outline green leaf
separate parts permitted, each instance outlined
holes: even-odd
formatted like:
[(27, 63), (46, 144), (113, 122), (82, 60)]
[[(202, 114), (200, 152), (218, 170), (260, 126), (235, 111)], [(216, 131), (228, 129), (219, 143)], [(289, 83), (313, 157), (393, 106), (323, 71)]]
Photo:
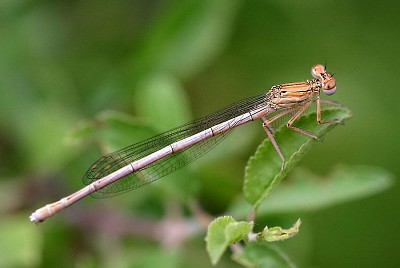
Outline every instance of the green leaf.
[(165, 74), (154, 74), (146, 77), (141, 80), (138, 85), (138, 90), (135, 95), (134, 104), (137, 114), (143, 116), (147, 122), (155, 128), (159, 132), (163, 132), (177, 126), (187, 122), (191, 119), (191, 113), (188, 100), (179, 81)]
[[(394, 183), (393, 175), (384, 169), (379, 167), (367, 166), (350, 166), (340, 165), (324, 176), (318, 176), (304, 169), (297, 169), (290, 177), (287, 184), (283, 183), (278, 186), (270, 193), (265, 201), (260, 204), (257, 213), (258, 216), (274, 214), (309, 212), (324, 209), (328, 207), (363, 198), (379, 193), (389, 188)], [(232, 215), (239, 218), (246, 216), (251, 208), (245, 200), (241, 199), (236, 201), (228, 211)]]
[(259, 208), (258, 215), (266, 213), (286, 213), (303, 211), (313, 211), (325, 208), (331, 206), (363, 198), (380, 192), (390, 187), (394, 182), (392, 174), (382, 168), (367, 166), (349, 166), (339, 165), (329, 174), (325, 177), (319, 177), (307, 171), (301, 169), (293, 175), (293, 177), (287, 185), (280, 185)]
[(296, 267), (290, 260), (286, 254), (280, 250), (277, 246), (265, 243), (250, 243), (245, 246), (243, 251), (234, 255), (233, 254), (233, 259), (237, 262), (246, 267), (253, 268), (253, 267), (264, 268), (273, 268)]
[(278, 226), (270, 228), (266, 226), (263, 231), (258, 234), (257, 236), (257, 240), (259, 241), (263, 241), (272, 242), (285, 240), (292, 237), (298, 233), (299, 232), (299, 228), (301, 224), (301, 220), (299, 218), (294, 225), (290, 228), (288, 229), (284, 229)]
[(182, 253), (179, 249), (171, 250), (166, 250), (161, 247), (146, 247), (138, 249), (133, 249), (136, 251), (140, 251), (140, 253), (136, 255), (132, 254), (132, 249), (130, 248), (123, 247), (123, 250), (120, 255), (116, 256), (115, 261), (116, 259), (115, 267), (139, 267), (144, 268), (163, 267), (167, 268), (182, 267)]
[(251, 231), (253, 227), (253, 223), (243, 222), (245, 221), (237, 222), (230, 216), (223, 216), (225, 217), (220, 217), (211, 222), (208, 228), (206, 239), (207, 247), (207, 251), (210, 257), (212, 264), (216, 264), (219, 260), (226, 249), (230, 244), (234, 243), (243, 239), (247, 238), (247, 234)]
[(92, 142), (98, 143), (105, 153), (120, 149), (155, 135), (157, 133), (152, 128), (126, 114), (109, 110), (101, 113), (93, 120), (88, 120), (83, 122), (67, 136), (67, 141), (73, 144), (84, 144)]
[[(245, 172), (244, 192), (247, 200), (252, 204), (254, 208), (257, 208), (261, 202), (268, 194), (274, 186), (282, 180), (300, 161), (303, 157), (305, 153), (309, 151), (313, 143), (318, 141), (285, 127), (281, 127), (275, 134), (275, 138), (281, 149), (285, 157), (286, 161), (285, 169), (281, 172), (281, 160), (278, 155), (272, 144), (268, 139), (264, 140), (255, 153), (249, 160)], [(338, 124), (325, 124), (319, 125), (316, 121), (316, 112), (312, 112), (299, 118), (296, 122), (296, 126), (316, 135), (321, 138), (330, 130)], [(323, 120), (330, 120), (337, 119), (343, 121), (351, 116), (351, 111), (344, 107), (331, 106), (323, 110), (322, 115)]]
[(40, 264), (41, 260), (42, 243), (43, 243), (42, 237), (38, 229), (33, 225), (26, 225), (26, 215), (19, 217), (2, 217), (0, 221), (0, 250), (1, 254), (0, 263), (0, 267), (36, 267)]
[(158, 72), (166, 72), (185, 80), (189, 79), (211, 61), (225, 46), (227, 40), (232, 30), (233, 22), (237, 10), (241, 1), (235, 0), (224, 0), (220, 1), (204, 0), (202, 1), (194, 0), (188, 1), (174, 1), (169, 7), (162, 10), (163, 12), (158, 15), (158, 19), (142, 43), (137, 55), (132, 62), (134, 77), (140, 77), (141, 73)]

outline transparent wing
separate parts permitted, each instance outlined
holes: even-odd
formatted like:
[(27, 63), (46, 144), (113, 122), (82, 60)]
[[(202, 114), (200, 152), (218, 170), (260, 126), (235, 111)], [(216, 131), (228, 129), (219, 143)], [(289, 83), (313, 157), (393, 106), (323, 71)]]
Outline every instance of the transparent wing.
[[(196, 120), (138, 143), (129, 146), (122, 149), (106, 155), (97, 160), (89, 169), (84, 176), (83, 182), (87, 185), (131, 163), (167, 146), (172, 143), (176, 142), (242, 114), (248, 112), (256, 107), (265, 104), (265, 93), (236, 102), (225, 108), (210, 115)], [(215, 147), (220, 142), (230, 133), (232, 129), (230, 130), (205, 140), (183, 150), (165, 157), (93, 193), (92, 196), (100, 198), (114, 196), (137, 188), (152, 182), (187, 165)]]

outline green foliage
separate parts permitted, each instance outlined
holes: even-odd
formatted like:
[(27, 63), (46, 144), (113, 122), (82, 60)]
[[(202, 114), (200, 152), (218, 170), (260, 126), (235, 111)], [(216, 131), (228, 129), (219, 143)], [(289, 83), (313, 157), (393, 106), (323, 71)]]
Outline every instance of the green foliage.
[(230, 0), (216, 1), (208, 0), (202, 1), (190, 0), (185, 2), (175, 1), (165, 10), (165, 14), (159, 18), (147, 34), (145, 38), (137, 52), (137, 57), (135, 61), (132, 65), (132, 70), (135, 75), (135, 81), (144, 72), (158, 72), (167, 73), (184, 80), (188, 79), (201, 70), (223, 48), (225, 43), (231, 32), (230, 23), (234, 18), (235, 14), (238, 9), (240, 1), (236, 0)]
[(301, 220), (299, 218), (294, 225), (290, 228), (288, 229), (284, 229), (278, 226), (269, 228), (265, 226), (264, 230), (257, 235), (257, 241), (263, 241), (272, 242), (285, 240), (292, 237), (298, 233), (299, 232), (299, 228), (301, 224)]
[[(231, 247), (234, 248), (239, 248), (234, 251), (233, 259), (247, 267), (251, 264), (255, 265), (255, 262), (277, 263), (286, 262), (287, 260), (283, 259), (281, 255), (277, 255), (276, 249), (272, 251), (273, 247), (266, 247), (269, 249), (263, 251), (263, 254), (256, 259), (251, 260), (253, 254), (257, 255), (257, 247), (259, 246), (254, 247), (253, 244), (263, 245), (262, 241), (267, 242), (272, 242), (281, 241), (292, 237), (298, 233), (301, 222), (299, 219), (290, 229), (284, 229), (278, 226), (270, 228), (265, 227), (263, 231), (255, 235), (252, 231), (254, 224), (251, 222), (238, 222), (229, 216), (224, 216), (216, 219), (209, 224), (206, 238), (207, 246), (207, 250), (213, 264), (215, 265), (220, 259), (225, 250), (232, 244), (237, 243)], [(238, 242), (242, 240), (249, 242), (242, 248)]]
[[(300, 135), (292, 130), (287, 128), (282, 128), (276, 134), (276, 140), (280, 147), (286, 159), (285, 169), (281, 172), (281, 161), (272, 144), (269, 140), (265, 140), (259, 147), (254, 155), (250, 159), (246, 168), (244, 187), (244, 192), (247, 199), (256, 209), (274, 186), (282, 180), (300, 161), (306, 152), (310, 150), (311, 144), (316, 141), (304, 135)], [(316, 123), (316, 115), (315, 112), (302, 117), (298, 121), (298, 126), (314, 134), (321, 139), (330, 130), (337, 124), (322, 124), (320, 125)], [(322, 119), (329, 120), (337, 119), (342, 121), (350, 117), (351, 113), (347, 108), (341, 107), (333, 107), (325, 110), (322, 114)]]
[(223, 253), (230, 244), (235, 243), (243, 239), (245, 239), (253, 227), (253, 224), (241, 221), (242, 222), (236, 222), (233, 218), (229, 216), (219, 217), (209, 224), (206, 238), (207, 246), (207, 250), (210, 256), (211, 261), (214, 265), (218, 262), (221, 257)]
[[(284, 143), (281, 148), (288, 160), (283, 171), (281, 169), (280, 159), (269, 140), (264, 141), (259, 147), (254, 155), (250, 159), (246, 169), (244, 188), (244, 193), (247, 199), (253, 206), (255, 212), (263, 200), (267, 195), (300, 161), (308, 150), (310, 150), (312, 140), (310, 137), (299, 135), (294, 131), (282, 126), (275, 135), (278, 144)], [(230, 225), (237, 224), (233, 218), (229, 217), (222, 217), (214, 221), (209, 225), (207, 237), (207, 249), (213, 264), (219, 260), (222, 254), (229, 245), (238, 241), (246, 238), (250, 230), (244, 230)], [(299, 219), (292, 228), (285, 230), (280, 227), (275, 227), (271, 228), (265, 227), (264, 230), (257, 235), (257, 241), (275, 242), (289, 238), (298, 233), (299, 227), (301, 223)], [(316, 113), (312, 112), (304, 116), (301, 116), (298, 122), (299, 127), (313, 133), (321, 138), (337, 124), (319, 124), (315, 123)], [(329, 108), (324, 110), (323, 115), (324, 120), (338, 120), (342, 122), (351, 116), (351, 112), (346, 108), (334, 105)], [(349, 175), (342, 171), (341, 176), (350, 177)], [(252, 222), (249, 222), (247, 226), (252, 229)], [(331, 203), (335, 203), (339, 199), (334, 199)], [(240, 222), (240, 224), (246, 226), (246, 222)], [(349, 195), (355, 195), (354, 191)], [(267, 258), (273, 258), (271, 255)]]
[(35, 266), (41, 263), (39, 256), (42, 249), (43, 240), (40, 231), (38, 232), (37, 228), (23, 224), (26, 218), (21, 215), (17, 217), (11, 218), (2, 218), (0, 221), (0, 249), (1, 253), (0, 264), (1, 267), (22, 267)]
[(153, 128), (127, 114), (109, 110), (101, 113), (95, 118), (92, 120), (88, 120), (80, 123), (68, 136), (68, 142), (75, 145), (94, 143), (98, 145), (103, 149), (103, 153), (111, 152), (124, 147), (132, 142), (138, 142), (148, 137), (157, 133)]
[(263, 243), (252, 243), (244, 248), (244, 250), (233, 255), (233, 259), (245, 267), (276, 268), (281, 268), (288, 267), (293, 268), (297, 266), (292, 263), (287, 255), (275, 245)]
[(317, 176), (308, 171), (300, 169), (293, 173), (290, 179), (290, 182), (275, 189), (263, 204), (259, 208), (258, 213), (263, 215), (270, 214), (299, 212), (310, 212), (325, 209), (331, 206), (344, 203), (374, 195), (391, 187), (393, 183), (393, 175), (386, 170), (378, 167), (366, 166), (349, 166), (339, 165), (324, 177)]
[[(301, 267), (397, 267), (396, 247), (399, 241), (397, 204), (399, 200), (398, 187), (384, 195), (376, 195), (393, 184), (393, 176), (386, 169), (399, 175), (397, 131), (398, 101), (395, 97), (398, 84), (395, 71), (398, 16), (398, 5), (389, 2), (355, 1), (320, 2), (310, 1), (285, 2), (228, 0), (148, 1), (103, 0), (73, 1), (0, 1), (0, 14), (2, 18), (0, 50), (0, 214), (0, 267), (208, 267), (210, 263), (203, 238), (207, 229), (203, 220), (217, 214), (234, 216), (216, 219), (209, 227), (208, 241), (207, 248), (215, 263), (229, 247), (233, 250), (232, 257), (238, 264), (249, 267)], [(113, 199), (99, 200), (86, 199), (37, 227), (26, 220), (31, 211), (81, 188), (81, 176), (97, 157), (152, 136), (194, 118), (205, 115), (234, 101), (266, 90), (274, 84), (309, 79), (308, 70), (313, 64), (326, 61), (338, 80), (338, 90), (333, 99), (346, 104), (357, 115), (344, 127), (340, 127), (322, 144), (285, 128), (276, 131), (276, 138), (287, 160), (285, 171), (280, 171), (281, 161), (268, 140), (264, 141), (247, 165), (244, 198), (240, 188), (245, 162), (264, 133), (256, 124), (241, 127), (218, 148), (219, 153), (207, 156), (208, 161), (201, 161), (150, 186)], [(302, 213), (303, 226), (301, 235), (284, 242), (267, 242), (288, 237), (297, 232), (296, 226), (286, 229), (279, 227), (266, 228), (258, 241), (251, 221), (242, 221), (256, 208), (254, 227), (262, 227), (260, 221), (283, 223), (288, 215), (296, 218)], [(333, 126), (318, 126), (313, 112), (299, 119), (295, 124), (323, 137)], [(347, 107), (324, 109), (323, 119), (349, 117)], [(218, 265), (229, 268), (236, 264), (227, 258), (220, 258)], [(329, 233), (312, 223), (316, 219), (326, 223)], [(296, 249), (283, 248), (298, 242)], [(302, 168), (293, 169), (303, 160)], [(314, 150), (305, 157), (312, 144)], [(299, 248), (305, 253), (298, 256)]]
[(155, 127), (158, 132), (162, 132), (187, 122), (191, 119), (191, 112), (189, 107), (188, 100), (178, 80), (177, 80), (172, 76), (158, 74), (154, 74), (141, 80), (138, 85), (141, 90), (137, 92), (134, 98), (134, 106), (139, 116), (141, 116), (151, 125)]
[[(370, 196), (385, 190), (389, 188), (393, 183), (393, 175), (384, 169), (378, 167), (366, 166), (351, 166), (339, 165), (322, 177), (314, 174), (309, 171), (299, 168), (290, 175), (287, 182), (277, 186), (273, 191), (269, 193), (265, 201), (260, 204), (257, 211), (257, 216), (264, 216), (274, 214), (300, 213), (316, 211), (354, 200)], [(252, 206), (243, 199), (238, 199), (232, 205), (228, 212), (236, 217), (245, 217)]]

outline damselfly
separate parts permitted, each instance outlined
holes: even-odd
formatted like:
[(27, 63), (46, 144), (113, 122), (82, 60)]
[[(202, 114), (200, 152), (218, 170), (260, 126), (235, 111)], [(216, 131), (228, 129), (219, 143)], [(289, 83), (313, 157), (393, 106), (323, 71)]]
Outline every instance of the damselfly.
[(321, 121), (321, 103), (326, 101), (320, 100), (320, 91), (328, 95), (334, 94), (336, 90), (336, 80), (326, 69), (323, 65), (318, 64), (312, 67), (311, 72), (314, 79), (300, 82), (275, 85), (268, 91), (260, 94), (237, 102), (219, 111), (148, 139), (104, 156), (97, 160), (86, 173), (83, 180), (87, 186), (76, 192), (56, 202), (47, 205), (37, 210), (30, 216), (30, 220), (38, 223), (43, 221), (58, 212), (90, 194), (100, 197), (108, 197), (132, 190), (152, 182), (168, 174), (177, 170), (198, 158), (218, 144), (233, 128), (257, 119), (261, 119), (263, 127), (269, 139), (273, 145), (282, 161), (282, 171), (286, 160), (274, 138), (271, 123), (289, 113), (292, 117), (287, 121), (286, 127), (315, 139), (319, 137), (292, 125), (314, 100), (317, 108), (317, 124), (334, 123), (339, 123), (339, 120)]

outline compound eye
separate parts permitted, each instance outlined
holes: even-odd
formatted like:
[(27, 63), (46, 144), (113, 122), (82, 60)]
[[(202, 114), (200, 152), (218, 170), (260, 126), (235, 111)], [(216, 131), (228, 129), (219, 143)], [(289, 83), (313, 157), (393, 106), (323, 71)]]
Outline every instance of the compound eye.
[(331, 77), (328, 82), (326, 82), (323, 86), (323, 90), (324, 94), (329, 95), (331, 95), (335, 93), (336, 91), (336, 79), (333, 77)]
[(322, 73), (323, 75), (326, 71), (324, 66), (320, 64), (317, 64), (313, 66), (311, 70), (311, 73), (313, 77), (319, 79), (317, 78), (322, 78)]

